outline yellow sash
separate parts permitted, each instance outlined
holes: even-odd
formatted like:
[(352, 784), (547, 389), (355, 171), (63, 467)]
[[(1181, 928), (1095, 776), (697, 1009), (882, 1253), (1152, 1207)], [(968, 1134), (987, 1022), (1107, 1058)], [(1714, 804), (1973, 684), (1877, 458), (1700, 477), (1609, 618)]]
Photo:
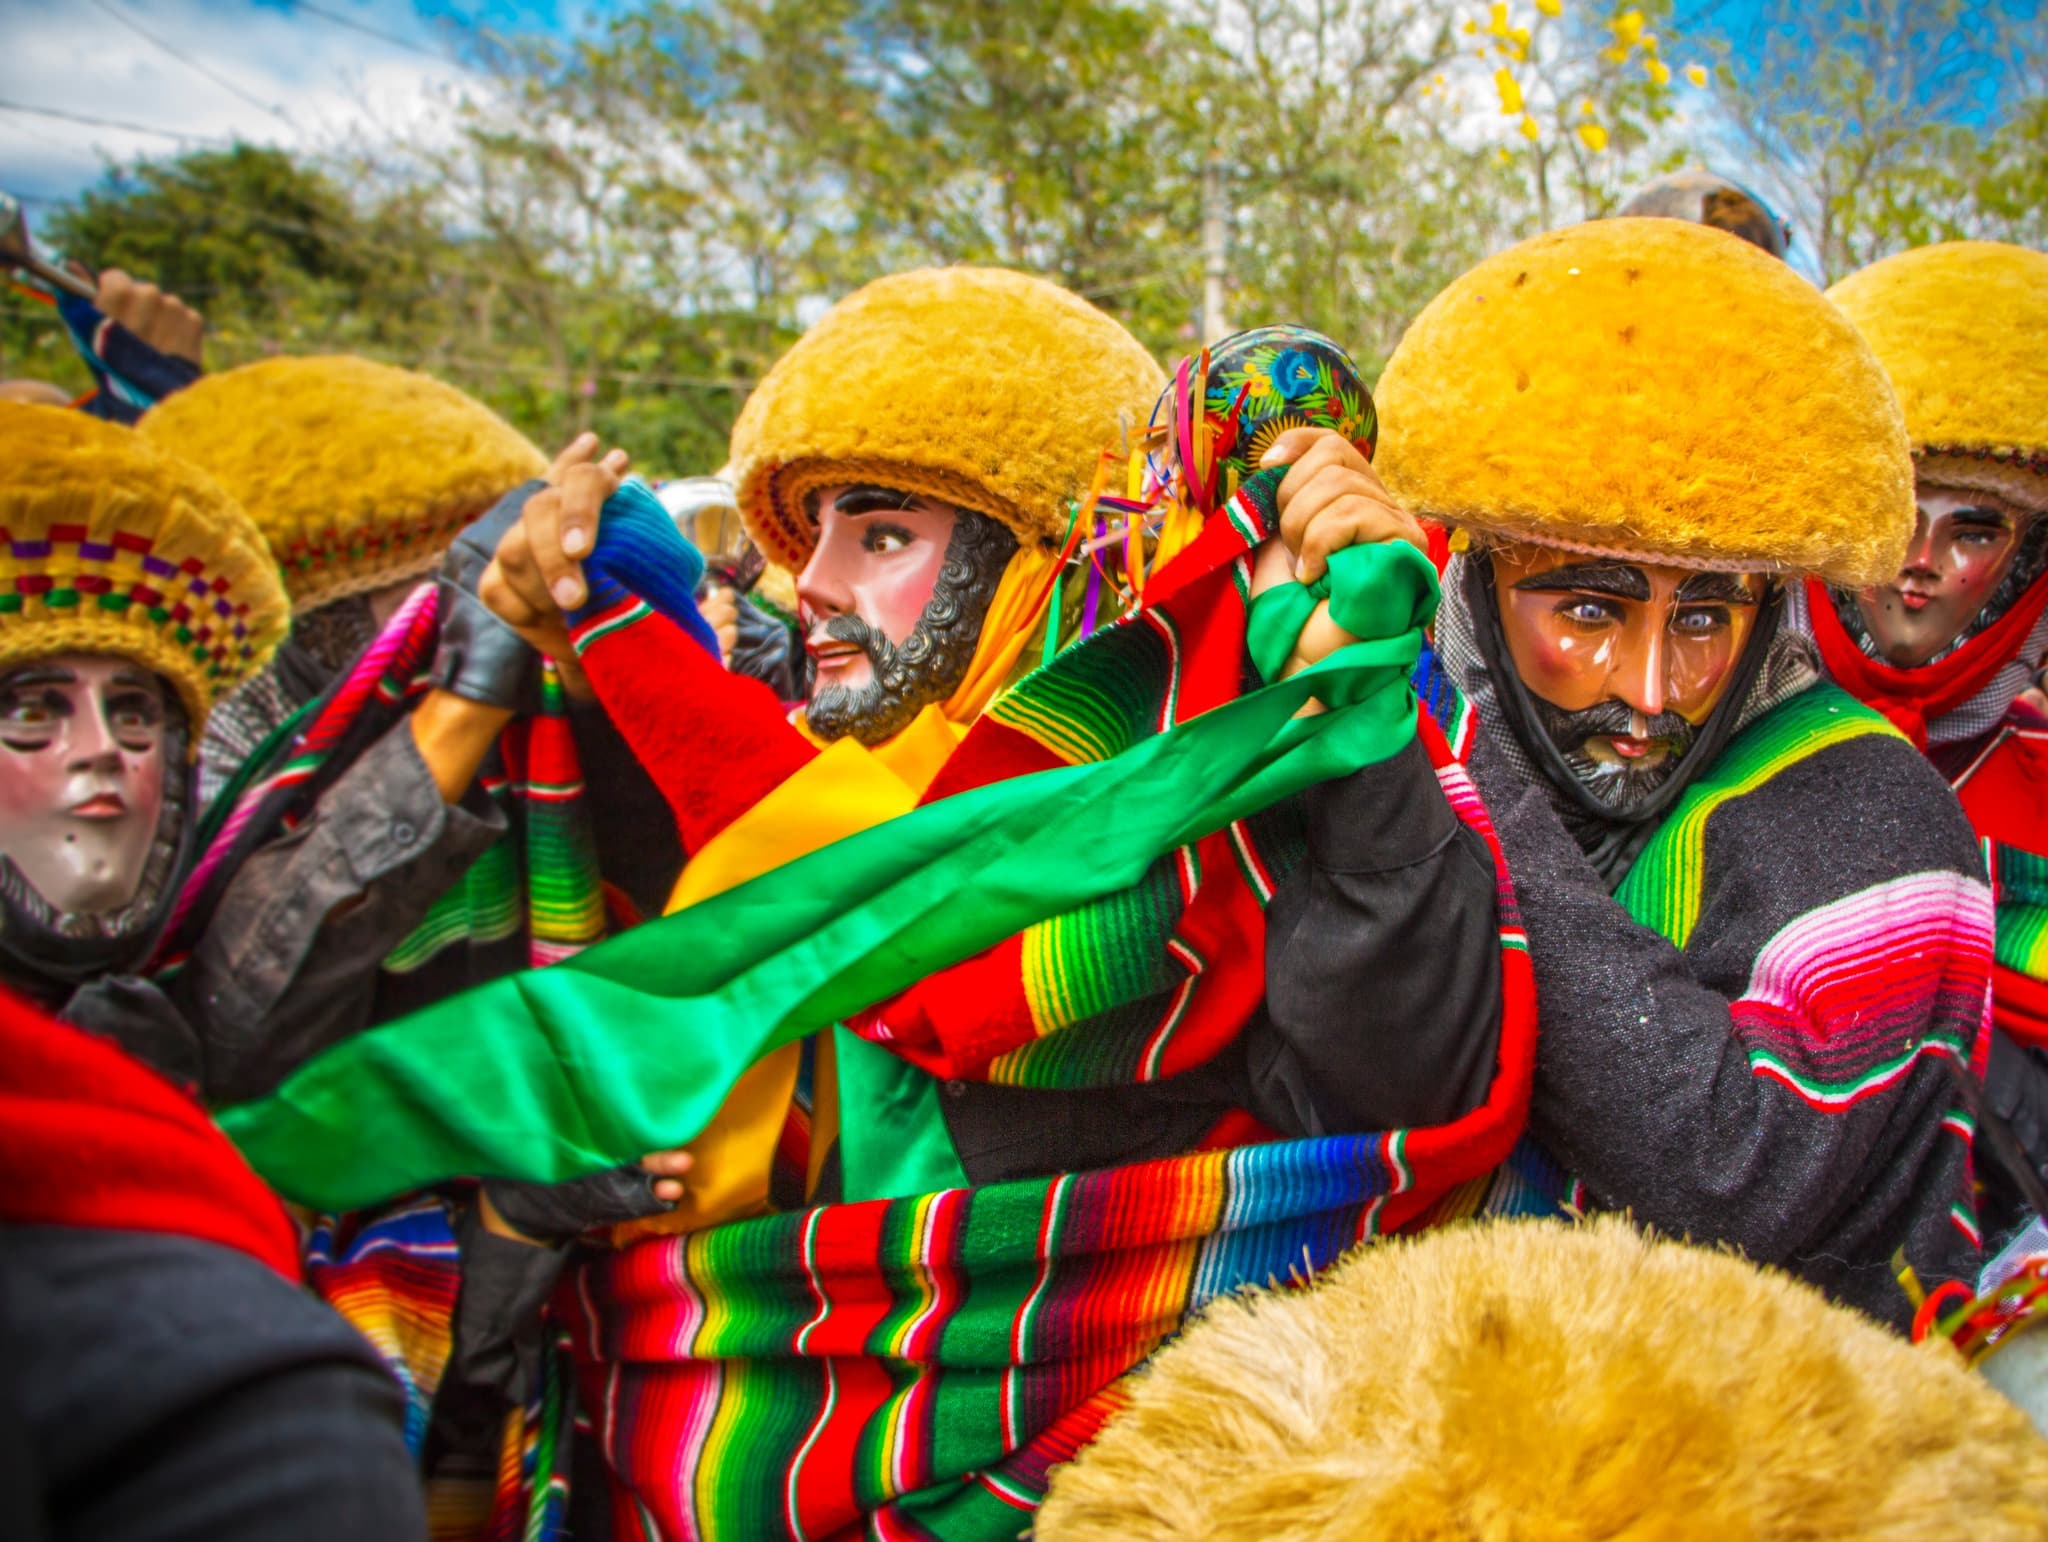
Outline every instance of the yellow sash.
[[(904, 730), (881, 744), (867, 748), (850, 739), (821, 740), (798, 718), (795, 723), (822, 751), (704, 845), (682, 872), (667, 908), (671, 914), (832, 843), (912, 810), (973, 723), (1011, 677), (1043, 618), (1041, 591), (1054, 559), (1038, 549), (1020, 549), (1011, 559), (990, 605), (978, 644), (962, 682), (944, 703), (929, 705)], [(673, 1211), (613, 1229), (618, 1246), (641, 1236), (684, 1233), (765, 1210), (772, 1162), (800, 1065), (800, 1046), (790, 1045), (761, 1060), (736, 1083), (719, 1115), (687, 1148), (697, 1160), (685, 1182), (686, 1194)], [(811, 1184), (837, 1132), (837, 1093), (828, 1035), (822, 1038), (814, 1077)]]

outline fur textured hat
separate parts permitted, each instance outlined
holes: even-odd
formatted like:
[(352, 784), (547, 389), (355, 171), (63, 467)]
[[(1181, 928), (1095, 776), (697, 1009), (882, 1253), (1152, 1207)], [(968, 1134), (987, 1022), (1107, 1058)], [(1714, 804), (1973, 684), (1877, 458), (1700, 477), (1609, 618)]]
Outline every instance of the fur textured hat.
[(1839, 312), (1785, 264), (1729, 233), (1674, 219), (1637, 217), (1599, 220), (1535, 237), (1478, 265), (1437, 296), (1402, 338), (1376, 390), (1383, 430), (1377, 465), (1389, 488), (1416, 512), (1482, 532), (1577, 550), (1698, 568), (1818, 575), (1846, 587), (1882, 581), (1896, 574), (1914, 523), (1912, 465), (1899, 406), (1874, 356)]
[(481, 403), (429, 376), (346, 355), (271, 359), (207, 377), (148, 411), (141, 426), (144, 436), (203, 467), (241, 501), (267, 537), (298, 611), (416, 577), (434, 567), (453, 535), (515, 486), (546, 471), (547, 459), (528, 440)]
[(1004, 269), (957, 267), (918, 270), (875, 280), (838, 303), (777, 362), (746, 403), (732, 432), (730, 472), (748, 531), (771, 561), (800, 572), (816, 541), (805, 497), (820, 487), (847, 482), (873, 482), (983, 513), (1008, 526), (1024, 544), (1056, 541), (1066, 530), (1069, 502), (1085, 496), (1102, 448), (1117, 441), (1121, 422), (1134, 432), (1143, 427), (1165, 380), (1157, 364), (1119, 322), (1051, 282)]
[(1943, 1344), (1913, 1347), (1802, 1284), (1721, 1253), (1646, 1239), (1617, 1217), (1582, 1225), (1512, 1220), (1451, 1228), (1363, 1248), (1312, 1288), (1223, 1299), (1133, 1382), (1130, 1404), (1070, 1466), (1056, 1470), (1033, 1534), (1044, 1542), (1151, 1542), (1184, 1537), (1335, 1542), (1339, 1539), (1748, 1538), (1754, 1542), (1846, 1536), (1895, 1542), (2039, 1538), (2048, 1522), (2048, 1448), (2025, 1418)]
[(1827, 295), (1861, 332), (1892, 380), (1903, 410), (1923, 482), (1993, 492), (2034, 510), (2048, 504), (2048, 255), (2010, 244), (1967, 240), (1918, 248), (1876, 262), (1838, 283)]
[(0, 668), (69, 651), (130, 658), (173, 683), (196, 732), (216, 699), (267, 662), (289, 627), (289, 604), (260, 532), (239, 505), (214, 480), (130, 430), (68, 409), (0, 402), (0, 624)]

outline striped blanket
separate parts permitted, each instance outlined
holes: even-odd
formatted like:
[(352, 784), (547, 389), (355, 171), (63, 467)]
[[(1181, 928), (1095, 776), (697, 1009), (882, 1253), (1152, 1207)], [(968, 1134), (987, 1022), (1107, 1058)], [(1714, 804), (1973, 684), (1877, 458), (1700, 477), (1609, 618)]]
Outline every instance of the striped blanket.
[[(644, 1538), (826, 1536), (863, 1528), (881, 1537), (1009, 1538), (1026, 1528), (1053, 1466), (1071, 1456), (1122, 1402), (1121, 1380), (1208, 1299), (1251, 1283), (1308, 1278), (1358, 1242), (1413, 1223), (1500, 1165), (1520, 1132), (1534, 1059), (1526, 951), (1496, 847), (1505, 994), (1500, 1073), (1486, 1105), (1448, 1127), (1287, 1142), (1238, 1129), (1233, 1145), (1125, 1167), (815, 1208), (639, 1243), (589, 1263), (556, 1303), (575, 1366), (575, 1397), (612, 1473), (610, 1535)], [(1040, 921), (849, 1022), (925, 1068), (1027, 1085), (1096, 1086), (1166, 1077), (1208, 1059), (1236, 1035), (1262, 993), (1263, 906), (1303, 848), (1289, 797), (1158, 856), (1139, 883)], [(1257, 487), (1232, 506), (1235, 531), (1214, 531), (1188, 553), (1189, 570), (1156, 578), (1145, 608), (1026, 679), (977, 724), (932, 796), (971, 799), (976, 773), (997, 777), (1109, 759), (1256, 686), (1245, 657), (1249, 551), (1272, 525)], [(508, 1459), (498, 1534), (552, 1535), (563, 1473)], [(1418, 729), (1456, 813), (1492, 840), (1486, 817), (1446, 737), (1426, 718)], [(1468, 724), (1424, 654), (1416, 684), (1446, 705), (1456, 734)], [(520, 1449), (561, 1451), (528, 1428)]]

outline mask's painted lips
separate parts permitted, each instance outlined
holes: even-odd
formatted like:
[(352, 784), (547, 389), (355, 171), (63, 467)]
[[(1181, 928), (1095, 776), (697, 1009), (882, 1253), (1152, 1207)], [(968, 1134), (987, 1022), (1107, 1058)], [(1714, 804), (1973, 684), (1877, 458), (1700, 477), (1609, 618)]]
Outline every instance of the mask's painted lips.
[(814, 636), (806, 640), (806, 649), (818, 670), (830, 671), (844, 668), (857, 661), (865, 659), (866, 654), (859, 646), (841, 639), (827, 636)]
[[(1598, 746), (1607, 750), (1612, 757), (1611, 763), (1654, 763), (1669, 754), (1673, 748), (1673, 741), (1664, 737), (1641, 737), (1629, 735), (1605, 735), (1586, 741), (1588, 747)], [(1592, 756), (1596, 762), (1606, 758), (1596, 753)]]
[(1922, 591), (1902, 589), (1897, 591), (1899, 601), (1908, 611), (1918, 612), (1933, 600), (1933, 595)]
[(91, 819), (111, 819), (120, 817), (128, 812), (128, 807), (116, 793), (100, 793), (73, 806), (67, 812), (73, 817)]

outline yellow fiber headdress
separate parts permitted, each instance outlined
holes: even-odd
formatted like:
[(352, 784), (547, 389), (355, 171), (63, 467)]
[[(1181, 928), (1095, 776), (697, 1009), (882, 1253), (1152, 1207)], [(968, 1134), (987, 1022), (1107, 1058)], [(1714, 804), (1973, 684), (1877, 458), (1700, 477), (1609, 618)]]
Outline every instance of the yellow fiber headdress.
[(1914, 523), (1913, 473), (1902, 416), (1880, 365), (1846, 319), (1790, 267), (1735, 236), (1697, 224), (1657, 218), (1615, 218), (1540, 235), (1481, 263), (1438, 295), (1405, 334), (1375, 391), (1384, 427), (1376, 465), (1391, 490), (1415, 511), (1482, 532), (1584, 551), (1701, 568), (1812, 574), (1852, 587), (1895, 575)]
[(270, 359), (207, 377), (151, 409), (142, 422), (144, 436), (202, 466), (241, 501), (267, 537), (298, 611), (418, 576), (434, 567), (452, 536), (514, 486), (545, 471), (547, 460), (529, 441), (483, 404), (426, 375), (347, 356)]
[(1141, 429), (1164, 383), (1159, 366), (1121, 325), (1083, 299), (1049, 282), (1005, 269), (961, 267), (912, 271), (874, 281), (838, 303), (778, 361), (747, 401), (733, 430), (730, 471), (749, 532), (771, 561), (801, 571), (816, 540), (804, 498), (822, 485), (871, 481), (984, 513), (1012, 529), (1026, 546), (1055, 541), (1066, 529), (1069, 502), (1085, 496), (1101, 450), (1119, 439), (1120, 425)]
[(133, 660), (173, 683), (197, 733), (215, 699), (267, 662), (289, 627), (289, 604), (260, 532), (236, 502), (211, 478), (128, 429), (68, 409), (0, 402), (0, 668), (66, 652), (108, 654)]
[(1455, 1226), (1363, 1247), (1310, 1287), (1222, 1298), (1128, 1384), (1128, 1403), (1070, 1465), (1056, 1469), (1032, 1534), (1043, 1542), (1263, 1542), (1267, 1539), (1746, 1538), (1758, 1542), (1845, 1536), (1894, 1542), (2013, 1542), (2040, 1537), (2048, 1506), (2048, 1442), (1946, 1345), (1914, 1346), (1808, 1286), (1727, 1253), (1645, 1239), (1618, 1217), (1579, 1227), (1523, 1219)]
[(1923, 477), (2004, 494), (2036, 509), (2048, 501), (2048, 255), (2010, 244), (1972, 241), (1939, 244), (1903, 252), (1870, 265), (1837, 284), (1827, 295), (1861, 332), (1892, 380)]

